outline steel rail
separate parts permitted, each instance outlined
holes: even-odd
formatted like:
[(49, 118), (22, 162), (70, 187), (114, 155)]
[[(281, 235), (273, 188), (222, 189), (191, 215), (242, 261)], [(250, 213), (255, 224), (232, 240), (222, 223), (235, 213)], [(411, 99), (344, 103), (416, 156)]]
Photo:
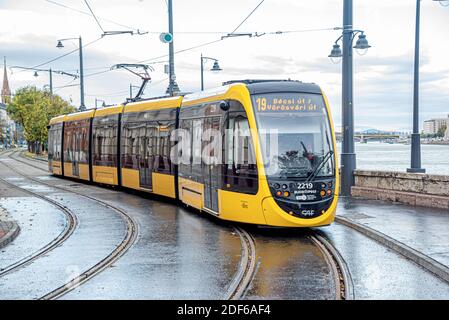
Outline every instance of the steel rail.
[(242, 249), (242, 256), (240, 262), (239, 268), (230, 285), (225, 295), (225, 300), (236, 300), (241, 299), (245, 296), (246, 291), (255, 275), (257, 262), (256, 259), (256, 249), (255, 242), (253, 238), (247, 231), (240, 227), (234, 227), (235, 231), (239, 236), (241, 241)]
[[(57, 237), (47, 244), (33, 253), (0, 270), (0, 277), (4, 276), (32, 263), (33, 262), (58, 247), (64, 242), (72, 235), (78, 224), (78, 220), (75, 214), (68, 208), (53, 200), (27, 189), (14, 184), (9, 181), (5, 179), (0, 177), (0, 181), (5, 184), (17, 190), (19, 190), (32, 196), (43, 200), (49, 203), (57, 208), (63, 212), (65, 216), (67, 221), (66, 225), (64, 229)], [(11, 168), (3, 162), (0, 162), (6, 167)]]
[(352, 300), (355, 298), (354, 294), (353, 283), (351, 275), (348, 267), (346, 263), (340, 254), (327, 238), (321, 235), (317, 231), (312, 234), (308, 236), (314, 244), (318, 247), (323, 254), (332, 272), (335, 283), (336, 293), (336, 300)]
[[(44, 182), (28, 176), (16, 169), (6, 164), (5, 165), (18, 174), (32, 181), (57, 189), (68, 192), (73, 193), (99, 203), (103, 206), (116, 212), (122, 217), (127, 226), (126, 234), (124, 238), (121, 242), (112, 252), (99, 262), (68, 282), (54, 290), (39, 298), (39, 300), (51, 300), (56, 299), (66, 294), (92, 278), (110, 266), (128, 251), (128, 250), (134, 243), (137, 238), (138, 232), (138, 224), (125, 211), (106, 202), (84, 194), (64, 187), (52, 185), (52, 184)], [(11, 156), (11, 153), (8, 157), (15, 160), (19, 160)], [(19, 161), (29, 166), (33, 165), (25, 163), (23, 161)]]

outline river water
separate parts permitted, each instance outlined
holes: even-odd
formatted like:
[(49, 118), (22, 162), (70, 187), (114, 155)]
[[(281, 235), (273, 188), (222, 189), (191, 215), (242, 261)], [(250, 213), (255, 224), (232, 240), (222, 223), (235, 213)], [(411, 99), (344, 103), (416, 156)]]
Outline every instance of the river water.
[[(357, 169), (377, 170), (398, 171), (405, 172), (410, 166), (410, 145), (396, 144), (391, 144), (376, 142), (369, 142), (365, 144), (359, 143), (355, 145), (357, 161)], [(422, 167), (426, 169), (426, 173), (433, 174), (438, 174), (449, 175), (449, 145), (427, 145), (421, 144), (422, 159)], [(338, 150), (341, 151), (341, 144), (338, 144)]]

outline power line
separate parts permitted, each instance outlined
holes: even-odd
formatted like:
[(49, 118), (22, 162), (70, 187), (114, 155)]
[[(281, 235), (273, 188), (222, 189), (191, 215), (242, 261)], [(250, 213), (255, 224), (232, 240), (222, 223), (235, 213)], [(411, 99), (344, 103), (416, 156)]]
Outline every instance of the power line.
[[(43, 0), (54, 5), (62, 7), (66, 9), (74, 11), (84, 15), (86, 15), (93, 16), (88, 12), (71, 7), (53, 0)], [(117, 22), (109, 19), (99, 17), (99, 19), (116, 25), (122, 27), (129, 29), (131, 29), (137, 31), (140, 29), (132, 27), (131, 27)]]
[(85, 3), (90, 11), (96, 22), (102, 31), (104, 34), (105, 32), (103, 28), (98, 20), (98, 19), (90, 6), (87, 0), (84, 0)]
[[(280, 31), (264, 32), (251, 32), (252, 36), (259, 37), (265, 35), (276, 35), (294, 33), (316, 32), (321, 31), (325, 31), (338, 30), (338, 27), (332, 27), (328, 28), (307, 29), (289, 30)], [(218, 39), (211, 41), (207, 42), (197, 45), (176, 51), (175, 50), (175, 54), (177, 54), (185, 52), (196, 49), (213, 44), (223, 41), (225, 39)], [(155, 60), (163, 58), (168, 57), (168, 54), (158, 56), (140, 61), (135, 62), (138, 63), (148, 63)], [(112, 71), (108, 67), (104, 67), (108, 69), (106, 70), (86, 75), (85, 78), (102, 74)], [(163, 63), (167, 61), (157, 61), (156, 63)], [(102, 68), (97, 68), (100, 69)]]
[[(31, 68), (38, 68), (45, 65), (63, 58), (80, 50), (78, 48), (69, 52), (57, 57), (50, 60), (37, 65)], [(101, 37), (88, 43), (82, 46), (82, 48), (84, 48), (102, 39)]]
[(247, 20), (260, 6), (265, 0), (262, 0), (250, 13), (235, 29), (230, 33), (233, 34), (247, 21)]

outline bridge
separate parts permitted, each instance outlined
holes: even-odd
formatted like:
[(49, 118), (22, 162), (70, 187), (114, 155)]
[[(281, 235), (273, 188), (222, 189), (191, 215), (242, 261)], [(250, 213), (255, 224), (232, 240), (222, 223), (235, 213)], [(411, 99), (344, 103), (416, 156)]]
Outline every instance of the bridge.
[[(384, 141), (388, 140), (389, 141), (393, 140), (397, 140), (401, 138), (400, 135), (396, 134), (371, 134), (357, 133), (355, 134), (354, 135), (354, 140), (357, 141), (361, 142), (374, 141)], [(336, 132), (336, 137), (337, 141), (342, 141), (342, 134), (338, 132)]]

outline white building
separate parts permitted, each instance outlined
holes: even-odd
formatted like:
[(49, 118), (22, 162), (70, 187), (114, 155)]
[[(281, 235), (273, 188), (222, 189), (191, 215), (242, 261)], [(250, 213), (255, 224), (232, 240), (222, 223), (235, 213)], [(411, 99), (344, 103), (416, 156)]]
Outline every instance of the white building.
[(6, 65), (6, 57), (4, 60), (4, 68), (3, 81), (1, 93), (0, 112), (0, 145), (10, 145), (15, 143), (16, 129), (15, 122), (10, 119), (8, 115), (6, 110), (6, 106), (11, 100), (11, 92), (8, 79)]
[(447, 118), (432, 119), (424, 121), (423, 132), (425, 134), (437, 134), (439, 130), (443, 127), (449, 128), (449, 114)]

